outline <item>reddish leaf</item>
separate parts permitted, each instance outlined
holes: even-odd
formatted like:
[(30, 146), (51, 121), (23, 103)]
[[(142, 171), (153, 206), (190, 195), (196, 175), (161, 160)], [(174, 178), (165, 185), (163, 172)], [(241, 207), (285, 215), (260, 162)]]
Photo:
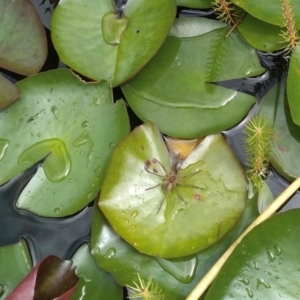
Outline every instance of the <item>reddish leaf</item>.
[(41, 261), (16, 288), (5, 300), (69, 300), (75, 292), (79, 279), (75, 273), (75, 269), (72, 265), (72, 261), (66, 261), (54, 256), (49, 256)]

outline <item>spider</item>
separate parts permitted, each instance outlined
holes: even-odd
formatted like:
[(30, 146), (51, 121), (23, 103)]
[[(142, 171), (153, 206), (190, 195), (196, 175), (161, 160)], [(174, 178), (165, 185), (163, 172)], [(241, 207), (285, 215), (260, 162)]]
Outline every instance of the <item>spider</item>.
[[(154, 158), (150, 160), (147, 160), (144, 164), (144, 168), (147, 173), (152, 174), (161, 178), (162, 178), (162, 182), (154, 186), (144, 189), (147, 191), (155, 188), (160, 186), (163, 188), (164, 192), (164, 196), (159, 206), (157, 213), (158, 214), (166, 197), (168, 192), (170, 192), (174, 187), (174, 190), (178, 196), (185, 204), (187, 203), (184, 199), (179, 193), (177, 189), (177, 185), (185, 186), (186, 187), (190, 187), (198, 189), (202, 189), (202, 188), (194, 185), (183, 182), (182, 181), (200, 172), (200, 170), (194, 172), (188, 175), (180, 177), (177, 176), (177, 170), (176, 166), (172, 168), (172, 171), (168, 173), (166, 169), (161, 162)], [(165, 174), (166, 175), (162, 175), (158, 174), (158, 170), (154, 167), (150, 171), (151, 164), (158, 164), (163, 170)]]

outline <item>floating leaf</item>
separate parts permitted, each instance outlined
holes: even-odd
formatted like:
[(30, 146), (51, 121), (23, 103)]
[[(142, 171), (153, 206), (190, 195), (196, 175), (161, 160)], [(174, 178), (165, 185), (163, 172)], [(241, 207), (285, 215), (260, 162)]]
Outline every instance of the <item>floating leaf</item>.
[(88, 300), (92, 299), (113, 300), (123, 299), (123, 292), (122, 287), (117, 284), (116, 283), (111, 275), (103, 270), (97, 267), (95, 260), (92, 257), (87, 244), (84, 244), (78, 249), (72, 259), (73, 263), (76, 268), (75, 270), (76, 274), (79, 278), (79, 281), (75, 292), (71, 299), (74, 300)]
[(263, 103), (260, 113), (267, 117), (273, 126), (274, 128), (274, 135), (273, 139), (271, 157), (270, 161), (278, 173), (280, 174), (288, 180), (292, 181), (300, 175), (300, 162), (298, 158), (300, 149), (300, 128), (292, 122), (291, 111), (286, 96), (286, 81), (281, 81), (280, 83), (271, 89), (263, 99), (262, 103)]
[(0, 67), (1, 67), (19, 74), (26, 75), (31, 75), (36, 73), (40, 70), (44, 63), (47, 55), (47, 42), (44, 27), (40, 20), (39, 16), (32, 3), (28, 0), (17, 1), (5, 0), (0, 0), (1, 11), (0, 20)]
[(296, 46), (293, 50), (291, 56), (289, 67), (287, 82), (287, 95), (290, 108), (291, 115), (294, 123), (299, 126), (300, 124), (300, 91), (299, 87), (300, 75), (300, 46)]
[(195, 253), (215, 243), (236, 223), (244, 210), (247, 197), (247, 186), (244, 171), (221, 134), (204, 138), (202, 142), (187, 158), (181, 166), (171, 166), (167, 149), (157, 128), (150, 121), (145, 124), (134, 129), (115, 149), (103, 184), (99, 201), (99, 206), (118, 234), (142, 253), (169, 258), (184, 256)]
[(30, 255), (25, 242), (22, 240), (15, 244), (5, 246), (0, 248), (0, 299), (6, 299), (7, 296), (20, 282), (30, 271), (32, 268), (32, 263), (30, 257)]
[[(44, 27), (32, 3), (28, 0), (18, 1), (0, 0), (1, 13), (0, 14), (0, 67), (24, 75), (31, 75), (37, 73), (41, 68), (46, 60), (47, 52), (47, 42)], [(0, 109), (2, 109), (9, 105), (19, 97), (19, 92), (17, 88), (5, 78), (0, 75)]]
[[(193, 34), (199, 32), (195, 28), (198, 18), (191, 23), (188, 17), (183, 20), (176, 21), (174, 25), (176, 29), (171, 31), (177, 36), (169, 36), (160, 50), (147, 66), (129, 82), (121, 87), (131, 107), (142, 120), (151, 120), (157, 125), (161, 132), (174, 137), (189, 138), (197, 137), (218, 132), (234, 125), (243, 118), (255, 101), (255, 97), (208, 83), (236, 78), (254, 76), (264, 71), (260, 65), (257, 55), (254, 49), (248, 46), (236, 31), (232, 32), (228, 38), (225, 37), (229, 31), (229, 27), (215, 29), (217, 25), (212, 25), (218, 21), (209, 20), (202, 35), (189, 37)], [(197, 25), (201, 28), (204, 22), (202, 19)], [(190, 32), (187, 30), (190, 25)], [(180, 26), (176, 25), (180, 21)], [(186, 22), (187, 26), (182, 25)]]
[(55, 256), (48, 256), (34, 267), (30, 273), (22, 281), (6, 299), (7, 300), (14, 300), (18, 299), (27, 300), (42, 299), (65, 300), (69, 300), (74, 293), (79, 279), (75, 273), (75, 269), (72, 265), (72, 261), (65, 261)]
[(110, 0), (95, 0), (84, 2), (77, 0), (66, 0), (60, 2), (54, 11), (52, 19), (52, 39), (62, 61), (80, 73), (90, 78), (97, 80), (103, 79), (109, 81), (114, 86), (118, 85), (131, 77), (141, 69), (151, 58), (157, 51), (163, 42), (169, 31), (175, 18), (176, 10), (176, 5), (175, 0), (166, 0), (162, 2), (159, 0), (145, 0), (139, 1), (129, 0), (124, 7), (123, 11), (117, 13), (114, 2)]
[(59, 217), (72, 214), (81, 209), (95, 198), (100, 189), (110, 155), (114, 147), (129, 131), (129, 124), (124, 103), (119, 101), (113, 105), (111, 90), (107, 82), (89, 83), (82, 81), (69, 70), (65, 69), (60, 69), (39, 74), (16, 83), (22, 94), (20, 99), (0, 114), (0, 125), (2, 129), (0, 136), (0, 185), (8, 181), (42, 159), (46, 159), (33, 178), (22, 192), (17, 201), (17, 207), (29, 210), (39, 215), (51, 217)]
[(204, 300), (247, 299), (257, 299), (272, 300), (281, 298), (288, 300), (298, 299), (300, 297), (299, 278), (299, 249), (300, 245), (299, 232), (300, 209), (294, 209), (275, 216), (254, 228), (241, 242), (236, 248), (226, 262), (208, 292)]
[(237, 26), (238, 30), (248, 43), (253, 47), (261, 51), (268, 52), (275, 51), (287, 47), (288, 43), (283, 41), (282, 37), (280, 35), (283, 29), (283, 28), (278, 26), (267, 23), (256, 18), (249, 14), (246, 14), (242, 21)]
[(94, 213), (92, 227), (91, 244), (92, 254), (100, 268), (109, 271), (115, 278), (118, 283), (122, 285), (132, 285), (133, 281), (138, 281), (138, 277), (137, 273), (145, 280), (152, 276), (156, 284), (161, 288), (167, 299), (178, 300), (186, 299), (185, 298), (223, 253), (243, 231), (258, 215), (257, 208), (257, 196), (252, 199), (249, 199), (243, 215), (234, 228), (229, 231), (222, 239), (212, 246), (197, 254), (182, 258), (176, 259), (169, 259), (157, 258), (143, 254), (125, 242), (112, 228), (104, 216), (95, 203)]
[(255, 17), (269, 23), (280, 26), (285, 26), (286, 20), (284, 16), (284, 12), (283, 5), (286, 4), (286, 6), (290, 7), (292, 12), (295, 17), (296, 27), (300, 29), (300, 4), (298, 0), (283, 0), (279, 1), (269, 0), (259, 1), (261, 0), (253, 0), (249, 1), (245, 0), (232, 0), (233, 3), (239, 6), (246, 11)]

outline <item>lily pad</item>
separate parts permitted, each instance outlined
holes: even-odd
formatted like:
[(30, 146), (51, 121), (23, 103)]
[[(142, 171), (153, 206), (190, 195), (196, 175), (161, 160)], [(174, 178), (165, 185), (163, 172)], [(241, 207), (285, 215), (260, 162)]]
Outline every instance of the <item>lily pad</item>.
[(54, 11), (51, 24), (53, 43), (62, 61), (78, 72), (94, 80), (108, 80), (114, 87), (133, 76), (146, 64), (159, 49), (166, 37), (173, 23), (176, 12), (176, 0), (166, 0), (162, 2), (158, 0), (145, 0), (139, 1), (129, 0), (122, 11), (117, 12), (114, 1), (108, 0), (93, 0), (86, 2), (78, 0), (66, 0), (59, 2)]
[(284, 26), (285, 24), (284, 12), (287, 11), (284, 7), (289, 7), (290, 11), (294, 16), (295, 21), (296, 25), (296, 28), (300, 28), (300, 4), (298, 0), (285, 0), (281, 1), (265, 0), (266, 1), (254, 0), (249, 1), (247, 0), (232, 0), (233, 3), (239, 6), (246, 11), (255, 17), (269, 23), (280, 26)]
[[(0, 67), (24, 75), (31, 75), (37, 73), (43, 65), (47, 56), (47, 42), (44, 27), (32, 3), (28, 0), (18, 1), (0, 0), (1, 11), (0, 14)], [(0, 74), (0, 110), (6, 107), (19, 98), (19, 91), (14, 85), (2, 76)]]
[(133, 281), (138, 282), (138, 273), (146, 282), (148, 277), (152, 276), (154, 283), (159, 285), (167, 299), (178, 300), (185, 299), (190, 292), (197, 284), (224, 252), (253, 220), (259, 215), (257, 211), (257, 196), (248, 200), (244, 213), (238, 222), (220, 241), (208, 248), (196, 254), (182, 258), (170, 259), (157, 258), (143, 254), (127, 243), (115, 232), (97, 206), (95, 205), (92, 225), (91, 244), (92, 254), (96, 261), (99, 267), (111, 273), (120, 285), (132, 285)]
[[(228, 26), (217, 29), (215, 23), (220, 24), (220, 22), (209, 20), (205, 26), (203, 20), (199, 21), (195, 17), (192, 24), (189, 17), (175, 22), (172, 32), (176, 36), (169, 36), (157, 54), (135, 77), (122, 87), (127, 100), (134, 111), (142, 120), (152, 120), (162, 132), (173, 137), (192, 138), (215, 133), (228, 128), (239, 122), (247, 113), (256, 100), (253, 96), (212, 84), (214, 82), (236, 78), (255, 76), (265, 71), (260, 64), (255, 50), (248, 45), (235, 30), (227, 37), (226, 36), (230, 30)], [(191, 37), (193, 34), (197, 34), (201, 29), (195, 29), (196, 26), (205, 27), (204, 33), (200, 35)]]
[(300, 91), (299, 87), (300, 75), (300, 47), (298, 44), (293, 50), (291, 56), (289, 67), (287, 82), (287, 94), (288, 100), (290, 107), (291, 115), (294, 123), (299, 126), (300, 124)]
[(21, 281), (30, 271), (32, 268), (32, 264), (29, 252), (25, 242), (22, 240), (15, 244), (0, 247), (0, 266), (1, 264), (0, 273), (0, 299), (5, 299), (8, 295)]
[(262, 100), (263, 105), (259, 113), (266, 116), (274, 126), (274, 136), (272, 146), (271, 158), (270, 162), (279, 174), (286, 178), (287, 180), (292, 181), (300, 175), (300, 164), (299, 159), (300, 143), (299, 145), (300, 137), (300, 127), (294, 124), (292, 119), (291, 112), (286, 95), (286, 81), (284, 80), (270, 90)]
[(208, 292), (204, 300), (247, 299), (262, 299), (266, 300), (283, 299), (290, 300), (299, 299), (300, 295), (299, 278), (298, 274), (300, 269), (299, 256), (300, 238), (299, 240), (300, 213), (300, 209), (294, 209), (275, 216), (254, 228), (242, 241), (233, 252), (224, 265)]
[(242, 21), (237, 26), (238, 30), (248, 43), (253, 47), (261, 51), (268, 52), (276, 51), (285, 47), (289, 44), (283, 40), (283, 39), (280, 35), (283, 29), (284, 28), (268, 23), (256, 18), (249, 14), (246, 14)]
[(209, 0), (176, 0), (178, 6), (184, 6), (190, 8), (194, 8), (205, 9), (210, 8), (212, 7), (211, 2), (213, 1)]
[(236, 223), (244, 210), (247, 198), (247, 186), (244, 171), (221, 134), (206, 137), (187, 158), (181, 166), (171, 166), (167, 149), (157, 128), (149, 121), (136, 128), (118, 145), (113, 153), (102, 188), (99, 200), (99, 206), (118, 234), (142, 253), (168, 258), (186, 256), (197, 252), (215, 243)]
[(108, 83), (104, 82), (96, 83), (87, 83), (81, 80), (68, 69), (60, 69), (39, 74), (16, 83), (22, 94), (20, 99), (0, 114), (0, 125), (2, 129), (0, 136), (0, 184), (5, 183), (42, 159), (45, 159), (42, 166), (22, 192), (17, 201), (17, 208), (29, 210), (36, 214), (49, 217), (60, 217), (76, 213), (95, 198), (101, 187), (102, 182), (111, 153), (115, 145), (129, 132), (129, 124), (124, 102), (119, 100), (114, 105), (112, 99), (112, 93)]
[(77, 250), (72, 259), (73, 263), (76, 268), (75, 271), (77, 276), (79, 277), (79, 281), (75, 292), (71, 299), (74, 300), (88, 300), (92, 299), (113, 300), (119, 300), (123, 299), (123, 291), (122, 287), (117, 284), (113, 279), (112, 275), (99, 268), (96, 263), (90, 252), (88, 245), (84, 244)]

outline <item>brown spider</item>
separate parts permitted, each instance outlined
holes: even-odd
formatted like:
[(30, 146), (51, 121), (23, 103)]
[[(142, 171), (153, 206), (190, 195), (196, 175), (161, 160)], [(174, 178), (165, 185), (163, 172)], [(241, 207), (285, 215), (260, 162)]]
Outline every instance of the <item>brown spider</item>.
[[(168, 173), (166, 169), (161, 162), (154, 158), (151, 161), (147, 160), (144, 165), (144, 168), (147, 173), (152, 174), (161, 178), (162, 178), (162, 182), (154, 186), (145, 189), (146, 191), (160, 186), (163, 188), (164, 192), (164, 196), (162, 200), (158, 209), (157, 214), (158, 214), (166, 197), (168, 192), (169, 192), (174, 188), (175, 191), (179, 198), (185, 203), (187, 203), (179, 193), (177, 189), (177, 185), (178, 185), (200, 189), (202, 189), (203, 188), (190, 184), (180, 181), (186, 179), (200, 172), (200, 170), (197, 171), (185, 176), (179, 177), (177, 177), (177, 171), (176, 167), (173, 167), (171, 172)], [(156, 164), (156, 163), (162, 168), (165, 174), (166, 175), (160, 175), (155, 167), (150, 170), (151, 164)]]

